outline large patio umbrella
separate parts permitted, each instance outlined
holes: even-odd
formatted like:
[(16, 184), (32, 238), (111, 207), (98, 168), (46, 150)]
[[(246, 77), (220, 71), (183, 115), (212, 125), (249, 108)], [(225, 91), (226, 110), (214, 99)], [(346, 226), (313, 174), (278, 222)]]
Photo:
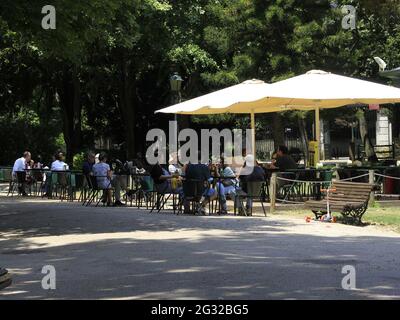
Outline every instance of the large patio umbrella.
[[(295, 110), (315, 110), (315, 124), (316, 138), (320, 147), (320, 109), (331, 108), (336, 108), (348, 105), (361, 104), (383, 104), (400, 102), (400, 89), (376, 83), (338, 75), (319, 70), (312, 70), (305, 74), (274, 83), (270, 85), (264, 83), (259, 86), (254, 86), (255, 90), (251, 92), (243, 89), (224, 103), (224, 95), (219, 96), (222, 91), (226, 90), (232, 93), (236, 90), (230, 90), (237, 86), (214, 92), (212, 96), (217, 100), (207, 100), (207, 95), (197, 98), (157, 111), (158, 112), (189, 114), (238, 113), (250, 113), (252, 119), (251, 124), (254, 133), (254, 114)], [(255, 145), (253, 135), (253, 147)]]
[(241, 113), (250, 114), (251, 118), (252, 138), (252, 145), (254, 151), (255, 141), (255, 120), (254, 113), (249, 108), (241, 108), (242, 104), (250, 103), (263, 98), (268, 94), (268, 88), (270, 85), (260, 80), (252, 79), (253, 80), (248, 80), (236, 85), (232, 86), (198, 97), (183, 102), (160, 110), (157, 110), (156, 113), (167, 113), (193, 115), (217, 114), (226, 113)]
[[(293, 77), (282, 81), (277, 82), (269, 86), (269, 93), (263, 98), (241, 107), (251, 107), (256, 113), (292, 110), (315, 110), (315, 136), (320, 149), (320, 109), (335, 108), (351, 105), (383, 104), (400, 102), (400, 89), (393, 87), (372, 82), (349, 77), (342, 76), (319, 70), (312, 70), (302, 75)], [(319, 160), (319, 148), (317, 158)]]

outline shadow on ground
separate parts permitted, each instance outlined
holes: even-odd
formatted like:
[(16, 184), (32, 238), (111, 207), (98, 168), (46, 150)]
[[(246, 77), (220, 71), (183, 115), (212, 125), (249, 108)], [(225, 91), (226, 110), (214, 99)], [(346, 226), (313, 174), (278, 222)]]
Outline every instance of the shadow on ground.
[[(296, 219), (213, 217), (178, 216), (169, 214), (151, 214), (129, 208), (84, 208), (76, 204), (65, 203), (8, 202), (0, 204), (0, 265), (9, 269), (14, 275), (14, 285), (0, 292), (0, 299), (34, 298), (39, 299), (57, 298), (62, 299), (114, 298), (159, 299), (336, 299), (400, 298), (400, 275), (398, 269), (400, 258), (400, 237), (368, 236), (361, 237), (321, 235), (296, 233)], [(357, 290), (348, 291), (341, 288), (343, 265), (353, 265), (357, 272)], [(41, 288), (42, 271), (43, 265), (53, 265), (56, 269), (57, 289), (48, 291)]]

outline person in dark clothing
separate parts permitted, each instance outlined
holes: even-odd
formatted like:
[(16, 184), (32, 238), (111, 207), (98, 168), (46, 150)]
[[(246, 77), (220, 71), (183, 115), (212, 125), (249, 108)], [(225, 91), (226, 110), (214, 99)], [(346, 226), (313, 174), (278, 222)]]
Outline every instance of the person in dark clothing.
[(280, 171), (284, 171), (298, 168), (296, 163), (293, 159), (288, 153), (288, 150), (286, 146), (279, 146), (277, 152), (276, 156), (276, 160), (271, 166), (271, 168), (275, 169), (279, 169)]
[(203, 164), (188, 164), (185, 169), (185, 177), (188, 179), (193, 179), (206, 181), (207, 180), (211, 177), (211, 173), (209, 168), (207, 165)]
[(83, 163), (82, 168), (83, 175), (86, 176), (90, 175), (92, 171), (93, 166), (95, 162), (95, 155), (91, 152), (87, 154), (87, 158), (85, 162)]
[[(209, 202), (217, 198), (217, 191), (209, 185), (212, 179), (210, 170), (209, 166), (199, 163), (197, 164), (188, 164), (184, 166), (184, 170), (185, 176), (186, 181), (184, 185), (184, 194), (186, 198), (194, 193), (195, 189), (197, 194), (201, 194), (200, 205), (197, 213), (205, 215), (208, 214), (206, 207)], [(189, 212), (189, 203), (185, 200), (184, 202), (185, 212)], [(196, 185), (202, 190), (196, 190)]]
[[(263, 168), (259, 166), (253, 155), (250, 154), (245, 157), (245, 162), (242, 171), (246, 172), (246, 174), (240, 174), (240, 180), (243, 192), (247, 194), (249, 192), (247, 184), (254, 182), (258, 182), (260, 183), (265, 182), (266, 178), (265, 172)], [(253, 204), (253, 200), (251, 196), (247, 196), (246, 199), (246, 209), (241, 202), (237, 203), (238, 209), (239, 211), (239, 215), (249, 215), (252, 211)], [(248, 170), (244, 170), (247, 166), (253, 167), (250, 174)]]
[(168, 171), (159, 164), (158, 163), (154, 165), (153, 166), (150, 171), (150, 174), (153, 180), (157, 191), (161, 193), (174, 193), (181, 194), (182, 192), (181, 188), (173, 189), (171, 182), (172, 179), (176, 179), (180, 180), (182, 178), (171, 175)]
[(179, 203), (183, 198), (183, 189), (181, 185), (181, 176), (171, 175), (168, 170), (167, 170), (158, 163), (151, 167), (150, 171), (150, 175), (154, 182), (154, 187), (158, 194), (177, 194), (179, 197)]

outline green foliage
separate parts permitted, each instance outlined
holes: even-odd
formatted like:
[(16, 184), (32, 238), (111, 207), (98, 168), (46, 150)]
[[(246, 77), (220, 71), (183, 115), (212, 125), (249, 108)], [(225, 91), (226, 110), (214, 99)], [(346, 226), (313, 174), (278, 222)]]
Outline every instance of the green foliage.
[[(48, 3), (43, 0), (1, 0), (0, 5), (0, 150), (0, 163), (9, 163), (26, 148), (48, 157), (59, 148), (78, 154), (85, 149), (93, 147), (95, 138), (110, 137), (124, 149), (129, 144), (143, 147), (145, 129), (161, 126), (160, 115), (154, 115), (155, 110), (171, 103), (168, 79), (172, 72), (178, 71), (184, 78), (182, 97), (187, 99), (253, 78), (274, 82), (314, 69), (318, 69), (385, 82), (379, 76), (373, 56), (380, 56), (389, 63), (389, 68), (400, 66), (400, 5), (396, 0), (381, 0), (376, 11), (376, 1), (326, 0), (182, 0), (178, 1), (156, 0), (107, 0), (75, 1), (55, 0), (51, 3), (57, 9), (57, 30), (46, 30), (41, 29), (41, 7)], [(222, 125), (245, 128), (250, 120), (246, 116), (221, 115), (210, 117), (193, 117), (193, 123), (197, 125)], [(356, 30), (346, 30), (341, 27), (342, 13), (339, 6), (352, 3), (357, 9)], [(309, 112), (292, 112), (284, 115), (285, 125), (297, 126), (298, 119), (311, 117)], [(271, 125), (271, 117), (257, 117), (257, 127), (266, 132)], [(342, 116), (349, 123), (357, 119), (354, 108), (341, 109)], [(322, 113), (325, 119), (337, 119), (335, 110)], [(135, 129), (128, 131), (130, 123)]]
[(12, 117), (6, 116), (0, 116), (0, 142), (1, 146), (0, 163), (4, 165), (12, 165), (15, 160), (26, 150), (32, 151), (34, 161), (39, 154), (46, 163), (46, 164), (50, 162), (52, 156), (59, 147), (59, 144), (55, 138), (55, 134), (58, 128), (50, 126), (46, 127), (41, 123), (37, 114), (31, 110), (26, 111), (28, 112), (20, 111)]
[(201, 49), (198, 45), (189, 43), (189, 44), (179, 47), (174, 48), (168, 53), (168, 57), (171, 62), (181, 64), (185, 72), (189, 74), (198, 71), (203, 72), (201, 71), (208, 70), (217, 69), (217, 64), (205, 50)]
[(76, 154), (73, 159), (73, 168), (76, 170), (80, 170), (78, 169), (82, 168), (84, 162), (86, 157), (85, 154), (86, 156), (85, 152), (81, 152), (81, 153)]

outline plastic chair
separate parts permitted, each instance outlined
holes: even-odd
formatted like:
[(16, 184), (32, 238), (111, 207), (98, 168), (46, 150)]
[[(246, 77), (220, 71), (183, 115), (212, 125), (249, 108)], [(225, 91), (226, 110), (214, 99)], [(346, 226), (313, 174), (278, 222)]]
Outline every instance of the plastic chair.
[[(22, 188), (25, 188), (26, 180), (26, 172), (24, 171), (19, 171), (21, 172), (16, 172), (16, 181), (13, 177), (10, 181), (9, 188), (7, 195), (8, 196), (9, 196), (11, 192), (11, 196), (13, 196), (15, 191), (16, 186), (17, 187), (18, 195), (22, 194), (21, 191)], [(24, 190), (23, 190), (24, 192), (26, 191)]]

